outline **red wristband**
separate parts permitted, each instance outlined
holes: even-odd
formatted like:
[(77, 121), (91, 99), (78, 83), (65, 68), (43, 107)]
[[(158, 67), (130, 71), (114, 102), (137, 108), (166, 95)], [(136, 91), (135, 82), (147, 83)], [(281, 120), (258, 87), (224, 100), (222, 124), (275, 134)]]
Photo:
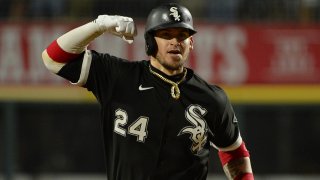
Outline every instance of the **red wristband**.
[(219, 151), (218, 154), (221, 162), (223, 166), (229, 162), (235, 159), (237, 159), (243, 157), (249, 157), (250, 155), (246, 147), (244, 142), (242, 142), (242, 144), (236, 149), (232, 151)]
[(244, 173), (242, 174), (241, 174), (235, 177), (234, 180), (254, 180), (254, 178), (253, 173)]
[(67, 52), (60, 47), (57, 42), (57, 40), (55, 40), (48, 46), (47, 51), (48, 54), (51, 59), (57, 62), (62, 63), (66, 63), (78, 57), (81, 54), (75, 54)]

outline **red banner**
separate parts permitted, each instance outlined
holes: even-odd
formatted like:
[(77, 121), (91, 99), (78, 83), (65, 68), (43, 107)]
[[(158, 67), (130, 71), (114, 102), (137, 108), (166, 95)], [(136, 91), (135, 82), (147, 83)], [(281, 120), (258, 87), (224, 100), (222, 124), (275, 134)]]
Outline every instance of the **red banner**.
[[(230, 25), (196, 24), (195, 26), (198, 32), (194, 37), (194, 49), (191, 54), (188, 64), (201, 76), (211, 82), (232, 85), (237, 85), (263, 83), (266, 84), (291, 83), (307, 84), (320, 83), (320, 25), (307, 25), (309, 26), (264, 24), (258, 25), (250, 25), (244, 24)], [(29, 24), (7, 23), (0, 23), (0, 85), (7, 85), (24, 84), (28, 85), (59, 84), (67, 82), (49, 72), (44, 66), (41, 59), (41, 53), (49, 43), (67, 31), (71, 29), (70, 25), (64, 24), (43, 24), (39, 23)], [(148, 59), (144, 50), (144, 26), (140, 25), (137, 30), (139, 34), (134, 43), (130, 45), (126, 43), (119, 38), (108, 34), (102, 36), (93, 41), (90, 47), (102, 52), (107, 52), (117, 56), (134, 60)]]
[(251, 26), (246, 27), (248, 42), (244, 50), (244, 53), (248, 61), (247, 61), (250, 68), (249, 73), (250, 74), (247, 80), (248, 83), (320, 83), (320, 26), (303, 27), (291, 26), (277, 26), (272, 26), (253, 27)]

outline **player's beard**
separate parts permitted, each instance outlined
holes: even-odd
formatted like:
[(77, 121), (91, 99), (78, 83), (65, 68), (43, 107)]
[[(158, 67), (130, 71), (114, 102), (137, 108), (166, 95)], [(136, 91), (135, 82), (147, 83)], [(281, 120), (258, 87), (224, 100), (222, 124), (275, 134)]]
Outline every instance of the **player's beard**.
[(159, 55), (156, 55), (155, 59), (165, 68), (168, 70), (173, 71), (179, 70), (183, 67), (184, 63), (186, 60), (181, 59), (180, 61), (174, 63), (170, 63), (162, 59), (161, 59)]

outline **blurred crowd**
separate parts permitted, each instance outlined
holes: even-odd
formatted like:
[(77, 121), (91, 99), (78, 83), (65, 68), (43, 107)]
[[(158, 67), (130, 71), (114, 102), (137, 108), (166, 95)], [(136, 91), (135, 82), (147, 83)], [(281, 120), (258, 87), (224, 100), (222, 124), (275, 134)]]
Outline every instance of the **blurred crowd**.
[(130, 16), (136, 18), (144, 19), (152, 8), (160, 4), (167, 2), (178, 2), (188, 7), (192, 12), (194, 17), (205, 20), (217, 22), (254, 22), (269, 21), (310, 22), (320, 22), (320, 0), (169, 0), (108, 0), (0, 0), (1, 4), (0, 9), (0, 20), (23, 20), (27, 19), (36, 20), (58, 20), (91, 19), (100, 14), (116, 14)]

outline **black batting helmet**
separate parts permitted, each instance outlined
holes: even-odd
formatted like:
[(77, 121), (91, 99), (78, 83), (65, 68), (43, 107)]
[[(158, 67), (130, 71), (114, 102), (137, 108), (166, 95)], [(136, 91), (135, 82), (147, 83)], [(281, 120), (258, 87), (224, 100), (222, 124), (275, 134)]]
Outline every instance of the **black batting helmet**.
[(181, 27), (189, 30), (190, 35), (192, 35), (196, 33), (193, 26), (193, 21), (192, 16), (189, 10), (185, 7), (175, 3), (169, 3), (160, 6), (152, 10), (148, 16), (145, 28), (145, 35), (144, 33), (145, 41), (146, 45), (145, 46), (147, 55), (155, 55), (157, 51), (157, 45), (154, 38), (154, 32), (157, 30), (169, 28)]

